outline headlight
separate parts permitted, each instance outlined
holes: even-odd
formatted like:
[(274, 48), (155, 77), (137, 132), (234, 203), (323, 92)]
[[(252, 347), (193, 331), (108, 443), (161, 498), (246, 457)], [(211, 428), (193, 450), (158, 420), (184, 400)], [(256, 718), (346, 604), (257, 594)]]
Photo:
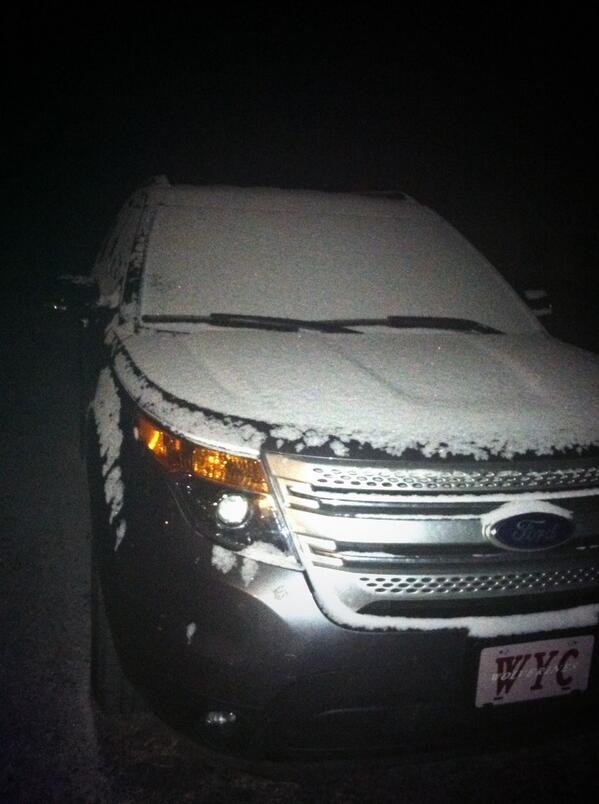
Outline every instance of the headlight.
[(136, 418), (139, 440), (168, 473), (171, 485), (194, 529), (230, 550), (239, 550), (256, 542), (266, 542), (289, 555), (289, 546), (278, 525), (274, 503), (269, 491), (269, 486), (260, 460), (194, 444), (167, 431), (141, 413)]
[(268, 493), (269, 488), (260, 460), (241, 456), (197, 445), (176, 436), (160, 428), (140, 413), (137, 424), (140, 439), (156, 458), (169, 472), (182, 473), (220, 483), (235, 488), (251, 492)]
[(223, 525), (231, 527), (240, 527), (244, 525), (250, 515), (251, 507), (248, 500), (243, 494), (227, 494), (222, 496), (216, 507), (216, 518)]

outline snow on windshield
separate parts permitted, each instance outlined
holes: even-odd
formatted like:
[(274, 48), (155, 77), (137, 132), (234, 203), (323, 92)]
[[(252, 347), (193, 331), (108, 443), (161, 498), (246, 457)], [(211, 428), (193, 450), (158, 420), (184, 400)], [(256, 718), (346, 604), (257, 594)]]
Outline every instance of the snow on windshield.
[[(503, 280), (475, 249), (438, 216), (413, 202), (363, 201), (354, 208), (346, 200), (351, 197), (306, 193), (302, 199), (328, 199), (321, 209), (314, 203), (297, 203), (284, 209), (256, 203), (251, 191), (237, 190), (228, 201), (215, 206), (163, 206), (158, 209), (148, 251), (142, 294), (143, 315), (202, 315), (219, 312), (315, 319), (389, 316), (447, 316), (471, 319), (507, 332), (539, 331), (538, 323)], [(339, 209), (336, 215), (334, 199), (338, 198)]]

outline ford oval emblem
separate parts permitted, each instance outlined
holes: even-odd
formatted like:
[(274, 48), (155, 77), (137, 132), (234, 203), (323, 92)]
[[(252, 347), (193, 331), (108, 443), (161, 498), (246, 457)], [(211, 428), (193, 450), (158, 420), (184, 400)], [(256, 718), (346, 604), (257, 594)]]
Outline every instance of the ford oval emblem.
[(532, 512), (511, 516), (488, 524), (485, 528), (485, 536), (498, 546), (513, 550), (535, 551), (553, 548), (563, 544), (571, 538), (574, 528), (572, 520), (555, 514), (542, 512)]

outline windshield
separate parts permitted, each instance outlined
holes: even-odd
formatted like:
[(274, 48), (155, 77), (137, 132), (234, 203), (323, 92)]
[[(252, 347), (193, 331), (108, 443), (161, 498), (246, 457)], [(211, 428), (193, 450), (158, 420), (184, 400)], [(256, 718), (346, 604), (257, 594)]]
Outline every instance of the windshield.
[(312, 320), (404, 317), (438, 317), (472, 320), (507, 333), (538, 331), (539, 325), (511, 289), (482, 256), (452, 228), (427, 209), (412, 203), (392, 203), (393, 214), (324, 214), (312, 211), (166, 206), (158, 208), (148, 248), (142, 288), (142, 314), (147, 321), (156, 316), (207, 316), (221, 309), (233, 314)]

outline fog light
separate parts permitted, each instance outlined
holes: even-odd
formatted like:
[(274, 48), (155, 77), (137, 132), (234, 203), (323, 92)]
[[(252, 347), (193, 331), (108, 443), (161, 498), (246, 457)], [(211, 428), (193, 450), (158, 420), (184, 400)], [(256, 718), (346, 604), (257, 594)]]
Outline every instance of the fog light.
[(234, 724), (237, 719), (236, 714), (232, 712), (212, 711), (206, 714), (204, 722), (209, 726), (222, 726)]
[(238, 494), (224, 494), (221, 498), (216, 507), (216, 514), (217, 518), (223, 525), (233, 527), (242, 525), (246, 520), (249, 514), (250, 507), (247, 498)]

